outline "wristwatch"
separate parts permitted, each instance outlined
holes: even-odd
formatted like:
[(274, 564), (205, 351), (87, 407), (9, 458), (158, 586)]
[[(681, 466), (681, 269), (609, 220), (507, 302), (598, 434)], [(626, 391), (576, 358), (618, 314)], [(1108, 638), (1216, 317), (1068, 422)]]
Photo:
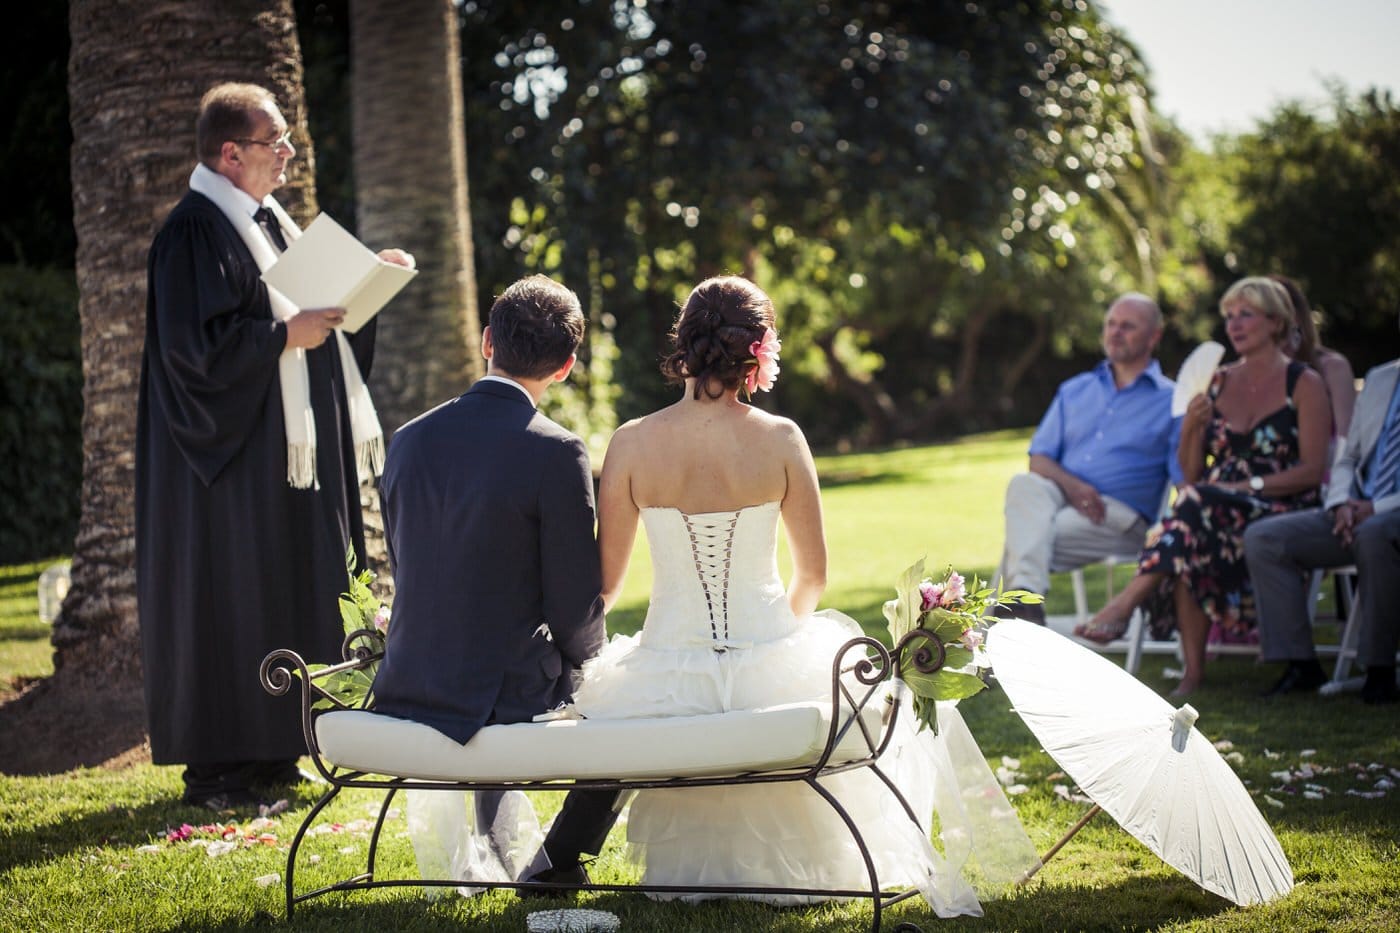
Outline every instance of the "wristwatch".
[(1249, 487), (1254, 493), (1262, 492), (1264, 487), (1264, 480), (1262, 476), (1257, 476), (1257, 475), (1250, 478), (1249, 483)]

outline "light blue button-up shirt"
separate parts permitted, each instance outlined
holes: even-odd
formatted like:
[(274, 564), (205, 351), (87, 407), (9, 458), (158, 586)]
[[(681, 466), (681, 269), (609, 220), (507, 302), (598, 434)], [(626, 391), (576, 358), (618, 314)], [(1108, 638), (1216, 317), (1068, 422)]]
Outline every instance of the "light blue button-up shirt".
[(1154, 359), (1136, 380), (1119, 390), (1107, 359), (1092, 370), (1064, 381), (1032, 438), (1028, 453), (1049, 457), (1100, 492), (1132, 507), (1151, 523), (1156, 519), (1166, 482), (1180, 483), (1183, 477), (1176, 457), (1181, 419), (1170, 415), (1174, 383), (1162, 374), (1159, 363)]
[(1366, 472), (1366, 478), (1362, 492), (1364, 498), (1373, 501), (1383, 495), (1390, 493), (1392, 489), (1376, 490), (1376, 467), (1382, 463), (1392, 438), (1391, 427), (1400, 416), (1400, 382), (1397, 382), (1396, 388), (1392, 395), (1376, 446), (1373, 451)]

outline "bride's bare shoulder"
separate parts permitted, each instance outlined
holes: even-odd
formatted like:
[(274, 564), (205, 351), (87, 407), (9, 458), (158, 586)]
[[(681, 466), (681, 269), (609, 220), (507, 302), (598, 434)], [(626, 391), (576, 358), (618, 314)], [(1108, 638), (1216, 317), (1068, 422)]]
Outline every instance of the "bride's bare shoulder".
[(792, 419), (755, 408), (751, 410), (751, 417), (759, 428), (775, 437), (787, 440), (800, 439), (804, 437), (802, 430)]

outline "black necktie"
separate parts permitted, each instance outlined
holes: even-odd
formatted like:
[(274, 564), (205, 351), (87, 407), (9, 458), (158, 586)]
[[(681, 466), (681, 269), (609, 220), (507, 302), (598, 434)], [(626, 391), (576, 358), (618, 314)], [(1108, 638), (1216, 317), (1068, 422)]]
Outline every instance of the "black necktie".
[(256, 221), (280, 252), (287, 250), (287, 244), (282, 234), (280, 226), (272, 212), (267, 207), (259, 207), (253, 215)]

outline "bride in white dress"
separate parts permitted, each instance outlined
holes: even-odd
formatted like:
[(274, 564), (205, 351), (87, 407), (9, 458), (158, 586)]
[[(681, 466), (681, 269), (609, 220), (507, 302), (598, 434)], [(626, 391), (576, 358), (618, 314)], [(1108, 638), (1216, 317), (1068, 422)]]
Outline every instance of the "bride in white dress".
[[(772, 303), (756, 285), (735, 276), (703, 281), (690, 295), (675, 326), (675, 351), (663, 364), (663, 373), (686, 388), (679, 402), (618, 429), (609, 447), (599, 490), (599, 530), (605, 606), (612, 607), (621, 592), (639, 521), (645, 526), (654, 568), (653, 593), (643, 629), (636, 637), (616, 637), (586, 668), (574, 704), (588, 718), (624, 718), (713, 713), (830, 697), (830, 664), (837, 648), (861, 630), (838, 612), (814, 613), (825, 586), (827, 559), (817, 473), (806, 441), (795, 423), (747, 404), (739, 394), (770, 389), (778, 370)], [(954, 706), (940, 711), (940, 732), (915, 734), (909, 709), (900, 717), (908, 726), (881, 760), (927, 825), (936, 812), (938, 848), (906, 819), (895, 797), (867, 769), (841, 775), (827, 782), (867, 835), (882, 887), (917, 886), (939, 916), (982, 913), (968, 875), (993, 883), (1007, 882), (1035, 862), (1035, 851)], [(868, 887), (865, 865), (840, 818), (810, 787), (792, 784), (640, 791), (630, 805), (626, 836), (648, 883), (769, 885), (854, 889)], [(794, 572), (785, 589), (776, 561), (778, 520), (786, 532)], [(766, 902), (793, 903), (807, 898), (761, 895)]]

